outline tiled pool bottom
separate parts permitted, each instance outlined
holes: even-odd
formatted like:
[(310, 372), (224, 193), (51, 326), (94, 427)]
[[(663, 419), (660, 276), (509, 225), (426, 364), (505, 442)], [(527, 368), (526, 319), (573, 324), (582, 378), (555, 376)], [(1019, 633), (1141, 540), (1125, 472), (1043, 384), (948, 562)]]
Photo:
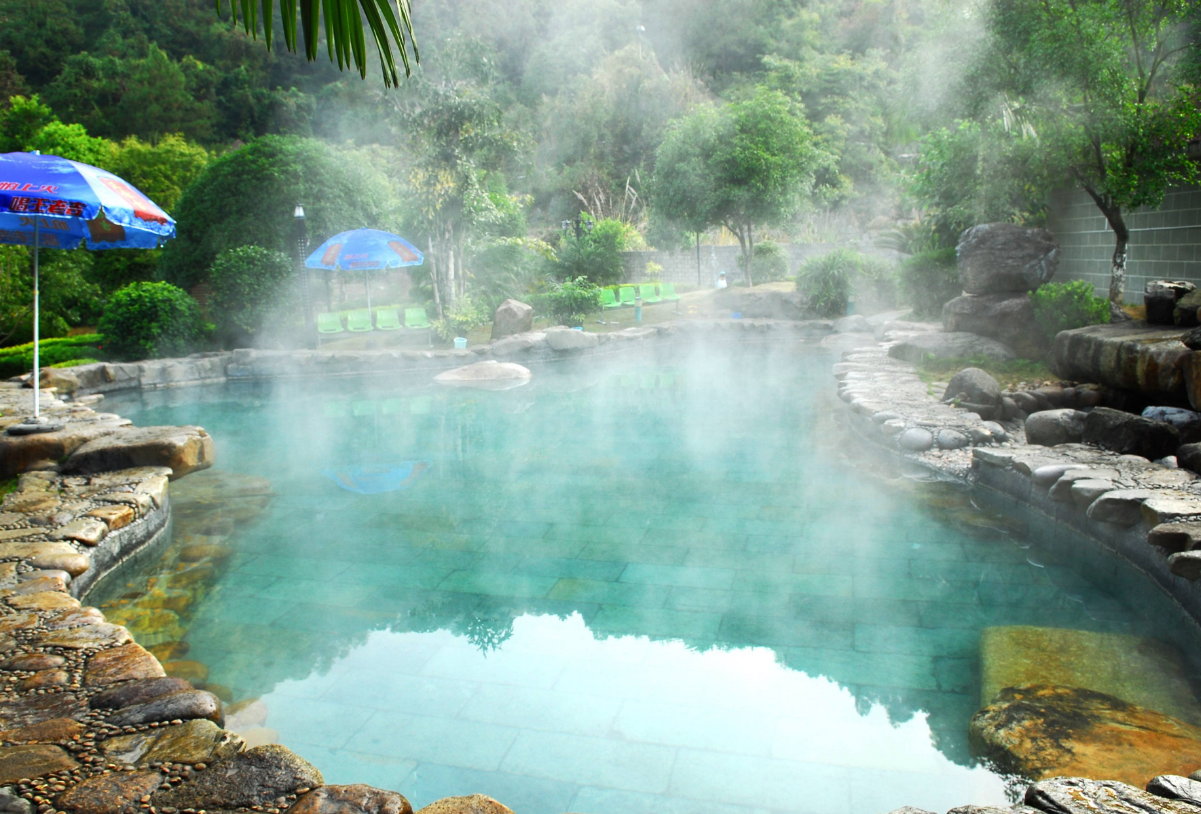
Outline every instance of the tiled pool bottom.
[[(221, 468), (270, 478), (277, 494), (267, 513), (223, 542), (236, 549), (205, 599), (184, 617), (189, 654), (238, 699), (261, 697), (280, 741), (318, 765), (329, 782), (365, 782), (402, 791), (417, 807), (443, 796), (483, 791), (523, 814), (679, 812), (804, 812), (876, 814), (907, 804), (933, 809), (1005, 801), (1003, 779), (974, 764), (966, 748), (967, 721), (979, 705), (979, 637), (984, 626), (1023, 624), (1144, 634), (1146, 625), (1106, 591), (943, 495), (923, 501), (907, 481), (889, 481), (875, 463), (844, 456), (829, 402), (829, 357), (797, 348), (660, 364), (614, 361), (596, 370), (536, 372), (533, 385), (509, 392), (440, 391), (421, 383), (177, 392), (111, 406), (141, 424), (198, 423), (215, 435)], [(338, 484), (369, 490), (404, 483), (402, 490), (357, 495)], [(430, 463), (416, 479), (403, 462)], [(385, 466), (401, 465), (391, 482)]]

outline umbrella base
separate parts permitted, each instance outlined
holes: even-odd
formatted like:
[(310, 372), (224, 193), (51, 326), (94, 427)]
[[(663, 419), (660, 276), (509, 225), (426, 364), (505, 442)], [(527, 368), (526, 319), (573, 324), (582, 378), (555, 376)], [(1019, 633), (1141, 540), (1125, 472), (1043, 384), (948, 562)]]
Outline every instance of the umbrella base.
[(36, 419), (30, 417), (20, 423), (9, 426), (6, 431), (9, 435), (28, 435), (58, 431), (64, 429), (65, 423), (51, 420), (43, 416)]

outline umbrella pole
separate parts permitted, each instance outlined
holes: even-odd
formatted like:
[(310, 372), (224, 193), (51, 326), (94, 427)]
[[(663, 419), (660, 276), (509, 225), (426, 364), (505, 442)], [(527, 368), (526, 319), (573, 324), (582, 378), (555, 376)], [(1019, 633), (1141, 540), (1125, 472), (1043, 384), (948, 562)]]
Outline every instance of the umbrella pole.
[(367, 307), (370, 317), (371, 307), (371, 298), (368, 272), (365, 268), (364, 273), (365, 288), (366, 290)]
[(33, 311), (33, 373), (32, 384), (34, 392), (34, 416), (35, 422), (40, 420), (40, 369), (39, 360), (39, 267), (39, 225), (36, 213), (34, 219), (33, 285), (34, 304)]

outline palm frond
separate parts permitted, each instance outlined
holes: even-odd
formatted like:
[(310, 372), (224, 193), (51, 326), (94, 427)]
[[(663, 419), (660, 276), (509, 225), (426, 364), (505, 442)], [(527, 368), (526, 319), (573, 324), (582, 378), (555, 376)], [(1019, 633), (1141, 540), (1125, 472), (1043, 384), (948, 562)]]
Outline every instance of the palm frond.
[[(398, 53), (406, 76), (411, 75), (410, 48), (413, 62), (420, 59), (413, 28), (410, 0), (278, 0), (286, 49), (295, 51), (302, 40), (306, 56), (311, 62), (317, 58), (322, 24), (325, 32), (329, 57), (341, 70), (353, 65), (365, 79), (368, 65), (367, 30), (377, 49), (385, 83), (389, 88), (399, 83), (399, 74), (396, 57)], [(240, 18), (245, 31), (257, 39), (261, 32), (268, 49), (273, 45), (273, 25), (276, 0), (229, 0), (235, 26)], [(223, 10), (225, 0), (215, 0), (218, 13)]]

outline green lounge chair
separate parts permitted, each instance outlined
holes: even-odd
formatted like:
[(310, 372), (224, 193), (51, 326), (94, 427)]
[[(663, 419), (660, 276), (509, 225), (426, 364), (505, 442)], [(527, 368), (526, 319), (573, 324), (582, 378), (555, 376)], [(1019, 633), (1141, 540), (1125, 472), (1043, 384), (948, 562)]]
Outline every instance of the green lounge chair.
[(319, 334), (336, 334), (343, 333), (345, 329), (343, 327), (340, 315), (337, 313), (320, 313), (318, 316), (318, 324), (317, 329)]
[(682, 298), (675, 292), (674, 283), (660, 283), (660, 298), (665, 301), (677, 301)]
[(392, 331), (399, 330), (403, 327), (400, 320), (399, 313), (397, 308), (383, 308), (377, 310), (375, 317), (376, 329), (383, 331)]
[(631, 306), (635, 304), (635, 290), (633, 286), (624, 286), (619, 289), (619, 300), (621, 305), (629, 305)]
[(424, 308), (423, 307), (405, 308), (405, 327), (411, 329), (429, 329), (431, 326)]
[(653, 304), (661, 302), (661, 298), (656, 294), (655, 285), (653, 284), (642, 284), (640, 287), (640, 294), (644, 304)]
[(602, 289), (602, 307), (605, 309), (620, 308), (622, 304), (617, 301), (614, 290), (610, 288)]
[(373, 330), (370, 311), (366, 309), (360, 309), (349, 312), (347, 319), (347, 330), (351, 332), (369, 332)]

